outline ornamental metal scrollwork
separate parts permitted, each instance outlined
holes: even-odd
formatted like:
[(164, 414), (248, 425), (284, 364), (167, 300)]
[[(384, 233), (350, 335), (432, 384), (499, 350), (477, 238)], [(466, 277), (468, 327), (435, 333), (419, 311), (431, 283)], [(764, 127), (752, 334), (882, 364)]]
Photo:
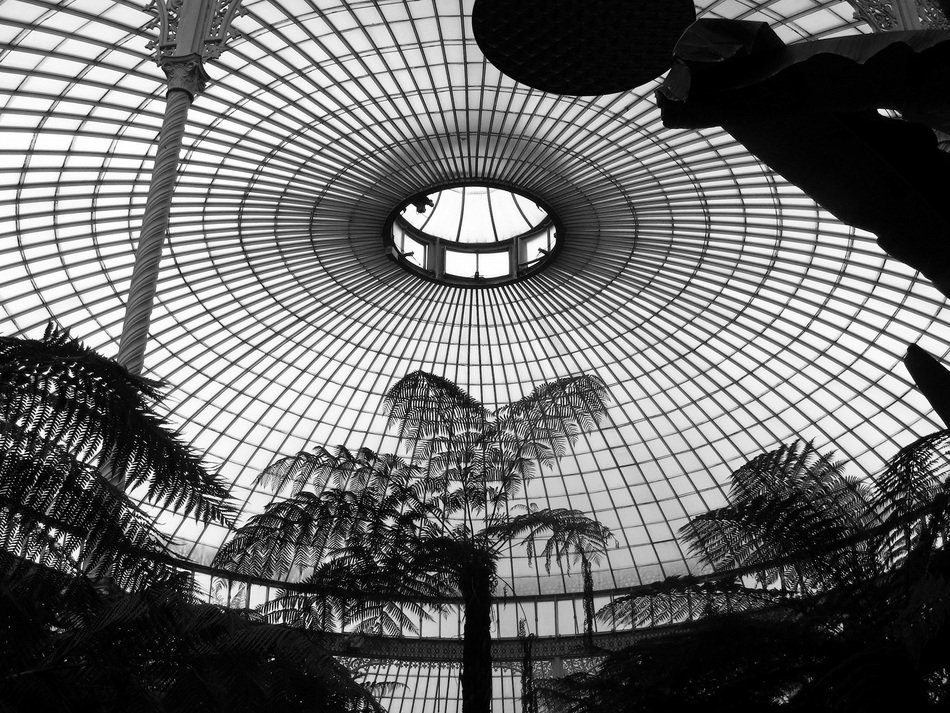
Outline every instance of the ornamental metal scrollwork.
[(947, 18), (944, 12), (934, 0), (917, 0), (917, 5), (920, 16), (923, 23), (926, 28), (950, 28), (950, 18)]
[[(887, 31), (905, 29), (909, 28), (902, 28), (898, 13), (895, 7), (895, 1), (900, 3), (900, 0), (851, 0), (851, 4), (856, 8), (855, 17), (867, 21), (876, 31)], [(923, 28), (946, 28), (950, 27), (948, 19), (934, 0), (915, 0), (917, 14)]]
[(216, 5), (212, 14), (205, 44), (204, 59), (217, 59), (223, 52), (229, 40), (235, 38), (238, 34), (231, 26), (232, 18), (246, 14), (246, 10), (240, 6), (240, 0), (217, 0)]
[(158, 30), (158, 38), (154, 37), (147, 42), (146, 48), (154, 52), (154, 61), (161, 65), (163, 59), (172, 55), (177, 45), (177, 36), (180, 17), (180, 10), (185, 0), (151, 0), (145, 10), (154, 16), (145, 26), (146, 31)]
[(144, 28), (152, 32), (157, 31), (157, 36), (147, 42), (146, 47), (153, 52), (153, 59), (160, 65), (189, 56), (195, 56), (202, 61), (216, 59), (222, 54), (228, 41), (238, 34), (231, 29), (232, 20), (245, 12), (240, 6), (241, 0), (151, 0), (146, 8), (154, 17)]

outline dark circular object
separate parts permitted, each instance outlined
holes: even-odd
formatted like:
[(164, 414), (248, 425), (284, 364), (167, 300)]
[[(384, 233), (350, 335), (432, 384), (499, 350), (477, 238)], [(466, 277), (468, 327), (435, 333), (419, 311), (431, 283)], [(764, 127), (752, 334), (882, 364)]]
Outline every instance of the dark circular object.
[(503, 73), (526, 85), (552, 93), (571, 95), (598, 95), (625, 91), (641, 85), (659, 76), (671, 66), (674, 45), (682, 33), (695, 19), (693, 0), (475, 0), (472, 19), (475, 39), (489, 61)]

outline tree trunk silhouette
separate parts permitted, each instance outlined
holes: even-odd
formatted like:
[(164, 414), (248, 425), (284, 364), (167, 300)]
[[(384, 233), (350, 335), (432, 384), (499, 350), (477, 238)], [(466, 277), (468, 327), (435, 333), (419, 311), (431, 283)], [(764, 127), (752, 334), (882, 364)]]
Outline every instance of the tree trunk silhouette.
[(463, 661), (461, 675), (462, 703), (462, 713), (490, 713), (492, 692), (491, 639), (490, 627), (491, 621), (491, 598), (495, 564), (480, 553), (474, 553), (471, 563), (462, 570), (459, 578), (464, 607)]

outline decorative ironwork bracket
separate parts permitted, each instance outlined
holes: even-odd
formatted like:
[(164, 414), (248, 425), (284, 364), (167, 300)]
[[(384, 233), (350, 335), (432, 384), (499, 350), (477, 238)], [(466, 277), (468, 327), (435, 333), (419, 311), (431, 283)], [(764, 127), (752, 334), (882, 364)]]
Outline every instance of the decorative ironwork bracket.
[(949, 20), (934, 0), (849, 0), (856, 9), (855, 17), (864, 20), (878, 31), (949, 28), (950, 24)]
[(155, 16), (145, 29), (158, 30), (158, 37), (149, 41), (145, 47), (153, 51), (153, 59), (163, 70), (168, 78), (168, 89), (182, 89), (188, 92), (193, 98), (202, 92), (209, 77), (203, 67), (204, 62), (216, 59), (225, 51), (227, 42), (236, 35), (231, 28), (231, 21), (245, 12), (240, 8), (241, 0), (151, 0), (147, 9)]

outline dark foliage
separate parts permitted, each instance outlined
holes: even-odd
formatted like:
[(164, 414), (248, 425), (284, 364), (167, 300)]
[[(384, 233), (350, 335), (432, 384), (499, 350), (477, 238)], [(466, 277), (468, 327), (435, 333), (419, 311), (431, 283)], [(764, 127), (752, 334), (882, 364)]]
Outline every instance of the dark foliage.
[(151, 563), (149, 555), (159, 552), (167, 545), (145, 513), (124, 492), (134, 488), (145, 500), (208, 521), (229, 522), (228, 490), (220, 479), (208, 473), (197, 456), (157, 412), (161, 395), (158, 385), (128, 373), (125, 369), (91, 351), (64, 332), (50, 326), (42, 340), (0, 337), (0, 548), (65, 571), (79, 571), (94, 567), (98, 573), (109, 572), (123, 588), (174, 576), (169, 568)]
[(374, 701), (311, 637), (299, 630), (266, 624), (241, 614), (196, 601), (183, 580), (132, 592), (99, 593), (87, 579), (74, 577), (0, 553), (0, 710), (12, 713), (52, 710), (82, 713), (212, 711), (230, 712), (353, 711), (381, 711)]
[(801, 685), (804, 668), (813, 666), (835, 645), (832, 639), (800, 621), (729, 615), (710, 619), (675, 634), (646, 639), (634, 646), (609, 656), (595, 674), (576, 674), (565, 679), (536, 683), (549, 707), (561, 711), (648, 713), (664, 711), (763, 712), (775, 709), (779, 699)]
[(124, 490), (129, 488), (148, 501), (208, 521), (229, 523), (228, 491), (156, 411), (161, 396), (158, 385), (132, 375), (51, 326), (42, 340), (0, 339), (0, 711), (154, 712), (203, 711), (341, 711), (380, 710), (371, 697), (303, 631), (270, 625), (196, 600), (191, 578), (175, 570), (164, 556), (167, 542)]
[(698, 578), (672, 579), (619, 598), (598, 613), (603, 620), (632, 626), (681, 625), (608, 657), (595, 673), (535, 683), (549, 710), (577, 713), (638, 713), (676, 711), (726, 711), (861, 712), (873, 710), (934, 711), (950, 708), (950, 558), (946, 549), (948, 432), (944, 431), (920, 439), (899, 452), (869, 487), (847, 477), (831, 457), (800, 441), (755, 458), (733, 474), (729, 506), (694, 518), (681, 532), (694, 551), (721, 574)]

